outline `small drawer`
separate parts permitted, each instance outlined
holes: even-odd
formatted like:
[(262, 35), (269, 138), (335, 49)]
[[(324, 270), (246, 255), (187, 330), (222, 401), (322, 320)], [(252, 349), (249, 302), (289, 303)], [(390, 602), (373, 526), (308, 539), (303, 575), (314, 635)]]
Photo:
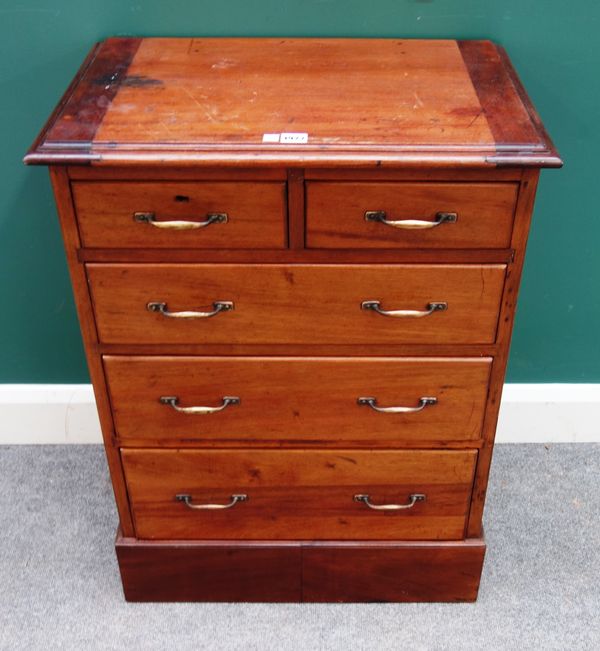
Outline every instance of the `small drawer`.
[(287, 231), (285, 184), (276, 182), (73, 182), (72, 188), (82, 246), (96, 248), (128, 248), (275, 249), (286, 247)]
[(449, 451), (355, 451), (256, 450), (251, 453), (243, 450), (177, 450), (123, 449), (121, 452), (137, 537), (143, 539), (309, 539), (408, 540), (461, 539), (464, 535), (477, 452), (473, 450)]
[(185, 344), (305, 344), (492, 343), (495, 339), (506, 265), (323, 265), (87, 264), (87, 270), (100, 340), (106, 343)]
[(345, 249), (385, 248), (482, 249), (510, 247), (518, 184), (509, 183), (439, 183), (307, 182), (307, 212), (306, 243), (308, 248)]
[(136, 445), (177, 445), (178, 441), (192, 442), (258, 444), (288, 442), (300, 444), (351, 446), (359, 443), (399, 445), (403, 442), (431, 442), (435, 445), (447, 441), (473, 440), (480, 437), (487, 395), (491, 358), (344, 358), (252, 357), (154, 357), (104, 356), (104, 362), (117, 433), (121, 442)]

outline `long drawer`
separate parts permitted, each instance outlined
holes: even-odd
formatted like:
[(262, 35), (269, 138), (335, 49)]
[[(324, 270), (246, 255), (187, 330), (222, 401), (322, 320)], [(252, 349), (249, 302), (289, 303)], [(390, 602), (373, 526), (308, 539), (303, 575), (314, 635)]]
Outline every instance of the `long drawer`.
[(181, 450), (123, 449), (121, 452), (137, 537), (143, 539), (265, 539), (404, 540), (461, 539), (464, 534), (477, 451), (307, 451)]
[(225, 344), (291, 344), (482, 343), (494, 343), (506, 266), (501, 265), (321, 265), (87, 264), (87, 270), (100, 340), (105, 343), (188, 344), (216, 343)]
[(83, 247), (112, 248), (193, 248), (248, 249), (285, 248), (287, 238), (287, 225), (285, 183), (272, 182), (73, 182), (72, 187), (80, 235)]
[(518, 187), (516, 183), (460, 183), (334, 182), (308, 182), (306, 192), (307, 248), (508, 248), (510, 245)]
[(406, 441), (433, 441), (472, 440), (480, 437), (491, 366), (491, 358), (399, 358), (151, 357), (105, 356), (104, 362), (117, 433), (121, 443), (175, 445), (180, 441), (241, 441), (244, 445), (278, 441), (319, 444), (380, 442), (396, 444)]

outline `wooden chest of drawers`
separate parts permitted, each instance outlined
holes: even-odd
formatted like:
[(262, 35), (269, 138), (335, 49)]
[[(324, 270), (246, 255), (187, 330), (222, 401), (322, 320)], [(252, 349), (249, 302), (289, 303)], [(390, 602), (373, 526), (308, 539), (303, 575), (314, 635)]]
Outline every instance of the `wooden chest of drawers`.
[(305, 39), (109, 39), (95, 47), (25, 159), (27, 163), (49, 164), (120, 518), (116, 547), (127, 600), (370, 601), (475, 600), (484, 556), (482, 513), (516, 300), (539, 169), (562, 164), (503, 51), (489, 42)]

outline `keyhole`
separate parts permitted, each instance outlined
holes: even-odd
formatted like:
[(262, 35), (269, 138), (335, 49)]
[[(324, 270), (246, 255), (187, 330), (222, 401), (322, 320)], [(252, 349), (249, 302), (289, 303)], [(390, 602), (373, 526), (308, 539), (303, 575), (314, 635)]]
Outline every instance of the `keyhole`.
[(183, 195), (175, 195), (175, 201), (178, 202), (189, 202), (189, 196)]

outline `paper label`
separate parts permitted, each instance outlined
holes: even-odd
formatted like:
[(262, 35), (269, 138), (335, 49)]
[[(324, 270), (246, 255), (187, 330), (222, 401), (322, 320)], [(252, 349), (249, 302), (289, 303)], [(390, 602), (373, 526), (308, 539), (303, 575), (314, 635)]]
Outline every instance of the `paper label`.
[(262, 143), (298, 144), (308, 144), (308, 133), (296, 133), (288, 132), (286, 133), (267, 133), (263, 134)]
[(279, 143), (280, 138), (280, 134), (278, 133), (264, 133), (263, 136), (262, 142), (265, 143)]
[(308, 133), (281, 133), (280, 142), (288, 144), (307, 144), (308, 140)]

